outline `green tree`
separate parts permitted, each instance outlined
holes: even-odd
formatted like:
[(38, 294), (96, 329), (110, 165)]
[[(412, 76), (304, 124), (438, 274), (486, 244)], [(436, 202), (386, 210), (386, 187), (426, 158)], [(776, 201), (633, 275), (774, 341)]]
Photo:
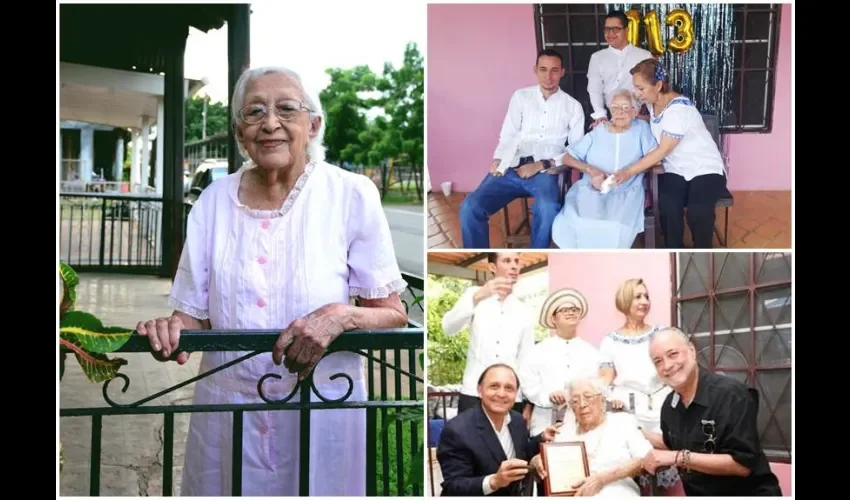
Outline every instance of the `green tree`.
[[(386, 62), (381, 76), (375, 75), (367, 66), (359, 66), (349, 69), (330, 68), (327, 72), (331, 78), (330, 85), (320, 93), (320, 99), (325, 110), (327, 122), (325, 141), (329, 161), (348, 161), (363, 165), (378, 166), (388, 158), (402, 159), (421, 171), (424, 160), (424, 78), (423, 59), (415, 43), (410, 42), (406, 45), (403, 63), (398, 69)], [(372, 120), (367, 119), (367, 113), (375, 109), (382, 111)]]
[[(204, 101), (203, 97), (197, 96), (187, 100), (185, 111), (185, 143), (201, 140), (203, 136), (202, 132), (203, 124), (203, 113)], [(227, 105), (219, 102), (208, 102), (207, 109), (206, 136), (209, 137), (218, 134), (227, 133), (230, 125), (230, 120)]]
[(387, 62), (384, 68), (383, 77), (378, 84), (378, 89), (383, 92), (383, 97), (380, 101), (392, 124), (385, 132), (389, 137), (384, 140), (387, 156), (395, 157), (404, 156), (414, 167), (421, 167), (424, 162), (424, 76), (423, 59), (415, 43), (411, 42), (406, 45), (402, 67), (396, 69)]
[(344, 161), (357, 162), (369, 149), (369, 144), (363, 144), (360, 139), (360, 134), (367, 129), (366, 112), (376, 104), (372, 99), (366, 98), (364, 94), (374, 91), (377, 83), (377, 77), (368, 66), (363, 65), (348, 69), (331, 68), (326, 70), (331, 80), (329, 85), (319, 93), (319, 98), (324, 109), (327, 123), (324, 141), (327, 148), (327, 156), (330, 161)]
[(462, 381), (469, 341), (469, 329), (465, 328), (455, 336), (449, 336), (444, 333), (442, 327), (443, 316), (452, 308), (463, 293), (473, 283), (451, 277), (440, 277), (429, 275), (426, 284), (426, 295), (428, 299), (427, 317), (428, 339), (428, 374), (429, 384), (438, 385), (458, 384)]
[[(361, 141), (371, 140), (371, 149), (368, 156), (371, 165), (379, 165), (378, 161), (388, 158), (393, 158), (401, 164), (408, 164), (416, 174), (414, 178), (416, 182), (415, 190), (418, 200), (422, 200), (422, 187), (420, 183), (424, 160), (424, 77), (423, 60), (415, 43), (407, 43), (402, 66), (397, 69), (387, 62), (377, 86), (382, 95), (378, 100), (382, 106), (386, 119), (379, 117), (371, 124), (368, 131), (361, 135)], [(382, 171), (382, 194), (386, 194), (389, 187), (389, 171), (384, 164)]]

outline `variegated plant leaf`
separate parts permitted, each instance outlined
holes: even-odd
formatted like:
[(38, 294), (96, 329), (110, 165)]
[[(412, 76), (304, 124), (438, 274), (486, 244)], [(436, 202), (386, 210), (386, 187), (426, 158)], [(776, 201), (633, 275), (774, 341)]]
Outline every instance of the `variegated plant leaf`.
[(68, 341), (83, 348), (90, 353), (103, 354), (113, 352), (119, 349), (128, 341), (134, 330), (120, 327), (105, 327), (99, 319), (90, 313), (79, 311), (69, 311), (62, 318), (60, 322), (60, 339)]
[(64, 262), (60, 262), (60, 267), (59, 271), (66, 288), (66, 300), (70, 301), (72, 307), (76, 300), (76, 287), (79, 283), (79, 280), (78, 276), (71, 266)]
[(74, 353), (83, 371), (91, 382), (96, 383), (101, 383), (113, 379), (122, 365), (127, 365), (127, 360), (120, 358), (109, 359), (103, 354), (88, 352), (78, 344), (74, 343), (69, 340), (60, 338), (60, 344), (70, 350)]

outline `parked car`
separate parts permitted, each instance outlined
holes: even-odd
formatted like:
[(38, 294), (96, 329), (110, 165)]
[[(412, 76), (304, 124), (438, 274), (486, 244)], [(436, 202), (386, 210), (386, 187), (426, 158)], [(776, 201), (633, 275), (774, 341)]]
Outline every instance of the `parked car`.
[(202, 191), (214, 181), (228, 175), (228, 164), (226, 160), (207, 160), (198, 166), (192, 179), (185, 201), (190, 204), (194, 203), (200, 195)]

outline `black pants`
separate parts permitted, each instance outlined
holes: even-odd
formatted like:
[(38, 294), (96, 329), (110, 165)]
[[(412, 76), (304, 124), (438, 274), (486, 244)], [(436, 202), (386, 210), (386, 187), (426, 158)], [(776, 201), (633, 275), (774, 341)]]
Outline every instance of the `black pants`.
[[(481, 402), (479, 397), (460, 394), (458, 402), (458, 414), (468, 409), (480, 406)], [(518, 412), (522, 413), (523, 406), (523, 402), (519, 402), (514, 405), (513, 409)]]
[(665, 247), (669, 249), (684, 249), (684, 210), (687, 206), (687, 222), (692, 235), (694, 248), (712, 248), (715, 219), (715, 208), (717, 201), (726, 193), (726, 176), (718, 174), (699, 175), (688, 181), (678, 174), (664, 173), (658, 177), (660, 224), (664, 239)]

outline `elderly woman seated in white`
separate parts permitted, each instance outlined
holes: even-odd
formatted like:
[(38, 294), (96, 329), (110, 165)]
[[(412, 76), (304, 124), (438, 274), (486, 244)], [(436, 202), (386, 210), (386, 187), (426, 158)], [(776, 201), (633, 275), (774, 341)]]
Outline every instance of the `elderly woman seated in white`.
[[(606, 413), (601, 381), (595, 378), (574, 379), (569, 385), (568, 403), (575, 416), (576, 426), (563, 425), (555, 438), (555, 442), (570, 441), (584, 441), (591, 475), (573, 487), (578, 487), (576, 496), (640, 496), (640, 490), (633, 478), (642, 471), (642, 461), (652, 449), (652, 445), (640, 431), (633, 416), (627, 413)], [(533, 459), (535, 466), (541, 469), (539, 455)]]
[(636, 102), (628, 91), (624, 90), (611, 95), (608, 106), (612, 113), (612, 120), (596, 127), (575, 144), (569, 146), (562, 160), (565, 165), (575, 168), (585, 174), (567, 191), (562, 209), (553, 222), (552, 234), (553, 240), (560, 248), (630, 248), (638, 234), (644, 231), (645, 219), (644, 214), (645, 192), (642, 180), (644, 174), (636, 175), (618, 185), (609, 185), (613, 180), (612, 174), (640, 159), (658, 146), (647, 121), (636, 119), (638, 107)]
[[(178, 350), (181, 329), (282, 330), (272, 353), (259, 355), (196, 382), (194, 404), (262, 403), (256, 382), (267, 372), (283, 376), (263, 383), (265, 396), (281, 400), (312, 372), (316, 390), (327, 398), (342, 398), (350, 386), (344, 379), (329, 381), (332, 374), (345, 373), (355, 381), (349, 401), (364, 401), (367, 397), (362, 357), (345, 351), (322, 358), (328, 346), (345, 330), (405, 327), (407, 316), (397, 293), (406, 288), (395, 257), (389, 229), (376, 186), (369, 178), (348, 172), (325, 162), (322, 141), (325, 124), (319, 100), (307, 92), (297, 74), (284, 68), (248, 69), (237, 81), (232, 99), (232, 122), (243, 156), (250, 158), (238, 172), (215, 181), (204, 190), (189, 214), (186, 240), (170, 296), (172, 316), (139, 323), (136, 331), (148, 337), (158, 359), (169, 359)], [(299, 494), (300, 414), (294, 410), (245, 412), (242, 445), (242, 494), (250, 496), (295, 496)], [(365, 496), (366, 422), (365, 409), (312, 411), (310, 418), (309, 491), (311, 495)], [(181, 494), (185, 496), (231, 495), (231, 413), (193, 413), (187, 440)], [(208, 371), (245, 354), (238, 352), (205, 352), (201, 360), (201, 371)], [(186, 363), (188, 352), (178, 352), (177, 362)], [(350, 297), (360, 297), (359, 306), (350, 305)]]

